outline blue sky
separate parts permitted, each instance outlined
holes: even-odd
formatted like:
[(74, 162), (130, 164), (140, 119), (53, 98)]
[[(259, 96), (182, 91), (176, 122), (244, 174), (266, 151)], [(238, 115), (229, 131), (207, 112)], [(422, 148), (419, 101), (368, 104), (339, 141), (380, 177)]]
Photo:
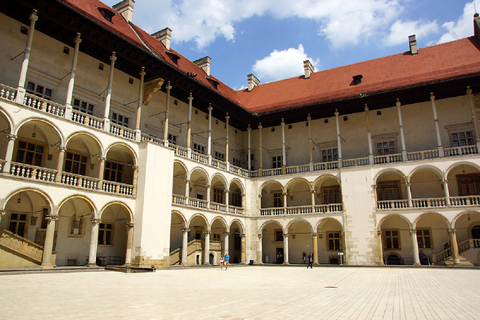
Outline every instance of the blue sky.
[[(306, 0), (136, 0), (132, 21), (151, 34), (168, 26), (172, 30), (172, 48), (192, 61), (207, 56), (212, 58), (211, 74), (235, 90), (246, 87), (248, 74), (253, 73), (262, 84), (303, 74), (303, 60), (310, 59), (318, 71), (407, 51), (409, 35), (416, 34), (418, 49), (424, 47), (473, 35), (474, 1), (461, 0)], [(104, 0), (106, 4), (111, 6), (121, 0)], [(480, 0), (475, 0), (476, 6), (480, 9)]]

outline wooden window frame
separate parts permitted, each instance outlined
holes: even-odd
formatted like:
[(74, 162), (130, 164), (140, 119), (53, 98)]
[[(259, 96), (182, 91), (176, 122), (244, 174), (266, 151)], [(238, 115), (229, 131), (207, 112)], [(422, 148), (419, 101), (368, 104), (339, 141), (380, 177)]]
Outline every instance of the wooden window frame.
[[(401, 250), (401, 243), (400, 230), (398, 229), (387, 229), (383, 231), (384, 237), (384, 248), (387, 250)], [(396, 246), (395, 246), (394, 239), (398, 239), (397, 240)], [(396, 235), (392, 234), (396, 232)]]
[(342, 250), (341, 231), (330, 231), (332, 232), (327, 232), (326, 237), (326, 243), (327, 251), (340, 251)]

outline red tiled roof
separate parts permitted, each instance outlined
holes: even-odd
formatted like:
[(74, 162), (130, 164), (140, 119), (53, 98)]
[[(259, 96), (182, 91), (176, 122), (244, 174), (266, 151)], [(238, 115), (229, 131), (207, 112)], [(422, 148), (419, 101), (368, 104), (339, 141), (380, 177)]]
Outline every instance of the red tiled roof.
[[(249, 111), (253, 113), (265, 113), (284, 110), (336, 100), (346, 99), (360, 96), (360, 94), (370, 94), (426, 84), (480, 73), (480, 41), (474, 37), (470, 37), (447, 43), (419, 49), (418, 54), (413, 56), (408, 52), (398, 54), (314, 73), (308, 80), (302, 76), (265, 84), (255, 87), (250, 93), (247, 89), (237, 92), (241, 103)], [(354, 75), (363, 75), (361, 83), (357, 85), (351, 84)]]

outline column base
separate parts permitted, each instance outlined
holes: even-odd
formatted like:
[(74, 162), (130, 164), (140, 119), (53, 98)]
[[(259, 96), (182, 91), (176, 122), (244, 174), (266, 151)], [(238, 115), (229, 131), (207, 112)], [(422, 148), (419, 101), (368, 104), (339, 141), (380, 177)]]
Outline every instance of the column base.
[(321, 265), (317, 262), (315, 262), (311, 265), (315, 266), (319, 266)]
[(97, 268), (99, 267), (95, 264), (97, 263), (87, 263), (89, 264), (85, 265), (85, 267)]
[(188, 266), (187, 262), (183, 262), (182, 264), (181, 262), (181, 266)]
[(282, 265), (290, 265), (290, 263), (288, 262), (283, 262)]

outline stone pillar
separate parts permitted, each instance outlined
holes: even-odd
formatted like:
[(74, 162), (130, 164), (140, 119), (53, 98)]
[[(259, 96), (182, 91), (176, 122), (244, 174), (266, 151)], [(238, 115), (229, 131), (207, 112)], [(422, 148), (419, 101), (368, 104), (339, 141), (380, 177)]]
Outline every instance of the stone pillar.
[(59, 153), (57, 165), (57, 174), (55, 178), (55, 182), (60, 183), (62, 179), (63, 169), (64, 157), (66, 149), (65, 147), (59, 147)]
[(263, 162), (263, 155), (262, 134), (262, 127), (263, 129), (261, 122), (260, 122), (258, 127), (259, 131), (259, 174), (260, 178), (262, 176)]
[(99, 225), (101, 221), (100, 219), (93, 219), (91, 220), (92, 228), (90, 242), (89, 257), (87, 267), (97, 267), (96, 263), (97, 247), (98, 243)]
[(284, 190), (286, 191), (282, 193), (283, 201), (283, 213), (286, 214), (287, 210), (287, 203), (288, 199), (287, 195), (288, 190)]
[(250, 124), (248, 124), (247, 131), (247, 170), (251, 170), (251, 129)]
[(406, 148), (405, 142), (405, 138), (404, 134), (402, 117), (401, 112), (401, 103), (398, 97), (396, 103), (398, 114), (399, 126), (401, 142), (402, 150), (402, 157), (403, 161), (408, 161)]
[(433, 114), (436, 133), (437, 143), (439, 155), (439, 157), (443, 157), (444, 155), (443, 149), (440, 132), (439, 126), (437, 113), (435, 101), (435, 97), (432, 91), (430, 94), (430, 98), (432, 105)]
[(378, 246), (379, 252), (379, 265), (384, 265), (383, 254), (383, 248), (382, 233), (381, 231), (377, 231)]
[(52, 253), (54, 242), (55, 227), (55, 223), (58, 219), (58, 215), (48, 215), (46, 216), (47, 222), (47, 224), (45, 240), (43, 251), (42, 262), (41, 267), (44, 268), (52, 268), (56, 265), (52, 263)]
[(125, 266), (129, 267), (131, 265), (132, 257), (133, 240), (134, 230), (134, 224), (132, 223), (128, 223), (126, 224), (127, 228), (127, 242), (126, 249)]
[(338, 168), (341, 168), (342, 166), (342, 159), (341, 140), (339, 123), (339, 113), (337, 108), (335, 111), (336, 126), (337, 136), (337, 142), (338, 160)]
[(458, 266), (461, 265), (459, 252), (458, 247), (458, 245), (456, 235), (456, 230), (452, 228), (449, 231), (451, 239), (451, 246), (452, 254), (454, 261), (454, 265)]
[(227, 253), (229, 250), (229, 232), (224, 232), (224, 252), (223, 254)]
[(449, 190), (448, 181), (447, 179), (443, 179), (443, 185), (445, 197), (445, 201), (447, 206), (449, 206), (451, 205), (450, 201), (450, 197)]
[(366, 118), (367, 134), (368, 143), (369, 151), (369, 164), (372, 165), (374, 164), (373, 150), (371, 133), (370, 124), (369, 113), (369, 109), (367, 104), (365, 104), (365, 114)]
[(262, 246), (263, 236), (262, 234), (258, 234), (258, 238), (257, 253), (257, 264), (263, 264), (263, 250)]
[(188, 204), (188, 199), (190, 195), (190, 189), (189, 180), (187, 179), (185, 179), (185, 195), (187, 199), (186, 198), (187, 203), (185, 204)]
[(480, 150), (480, 134), (478, 126), (477, 115), (475, 109), (475, 105), (474, 98), (472, 94), (472, 90), (469, 85), (466, 90), (469, 100), (472, 118), (472, 121), (474, 125), (476, 144), (478, 149)]
[(112, 88), (114, 72), (115, 62), (117, 60), (116, 53), (114, 50), (110, 58), (111, 65), (110, 63), (110, 70), (107, 89), (106, 92), (105, 102), (104, 119), (104, 128), (105, 132), (110, 130), (110, 117), (109, 119), (111, 103)]
[(30, 21), (29, 29), (28, 31), (26, 45), (24, 52), (24, 57), (21, 68), (20, 73), (18, 85), (17, 89), (16, 102), (23, 105), (25, 94), (25, 85), (29, 62), (35, 27), (35, 24), (38, 19), (37, 10), (33, 8), (33, 10), (29, 17)]
[(204, 241), (205, 245), (204, 250), (204, 265), (209, 265), (210, 244), (210, 232), (209, 230), (205, 230), (203, 231), (204, 235)]
[(413, 257), (413, 265), (420, 265), (419, 251), (417, 237), (417, 230), (410, 230), (411, 237), (412, 239)]
[(283, 117), (281, 122), (282, 134), (282, 174), (286, 174), (286, 149), (285, 130), (285, 124), (284, 119)]
[(188, 98), (189, 102), (188, 110), (187, 129), (187, 149), (191, 149), (191, 132), (192, 106), (193, 97), (191, 91), (190, 94)]
[(308, 128), (309, 140), (309, 162), (310, 172), (314, 171), (313, 170), (313, 142), (311, 124), (311, 118), (310, 112), (307, 117)]
[(138, 174), (138, 165), (137, 167), (136, 165), (132, 167), (133, 171), (133, 188), (132, 192), (135, 197), (137, 193)]
[(163, 140), (164, 138), (164, 144), (168, 146), (168, 141), (169, 121), (169, 113), (170, 97), (170, 93), (172, 88), (171, 83), (172, 82), (168, 81), (166, 87), (167, 92), (166, 101), (165, 119), (164, 124), (164, 135)]
[(99, 179), (97, 187), (97, 190), (102, 190), (103, 188), (103, 184), (104, 170), (106, 158), (102, 156), (102, 157), (99, 158), (100, 163), (99, 168), (98, 179)]
[(311, 194), (311, 201), (312, 209), (312, 213), (315, 213), (315, 189), (311, 189), (313, 190), (310, 190)]
[(289, 235), (290, 234), (286, 233), (284, 235), (284, 260), (283, 264), (285, 265), (289, 265), (289, 256), (288, 243), (288, 239)]
[(74, 84), (76, 71), (76, 67), (78, 58), (79, 48), (80, 43), (82, 42), (80, 33), (77, 33), (75, 38), (74, 41), (75, 45), (74, 50), (72, 61), (72, 65), (70, 74), (70, 78), (67, 89), (66, 103), (65, 114), (64, 113), (65, 118), (70, 120), (71, 119), (72, 109), (72, 103)]
[(406, 183), (407, 193), (408, 203), (408, 207), (413, 207), (412, 202), (411, 187), (411, 183), (409, 182)]
[(318, 256), (319, 256), (318, 249), (318, 237), (317, 233), (312, 233), (312, 248), (313, 261), (313, 265), (319, 265), (319, 261)]
[(8, 139), (7, 146), (5, 156), (6, 163), (4, 164), (3, 171), (5, 173), (9, 173), (13, 156), (14, 149), (15, 143), (17, 136), (12, 134), (9, 134), (7, 135)]
[(225, 135), (226, 133), (225, 139), (226, 143), (225, 150), (225, 159), (227, 163), (228, 166), (229, 162), (229, 158), (230, 160), (229, 153), (229, 149), (230, 151), (229, 144), (229, 119), (230, 117), (227, 111), (225, 118), (226, 120), (226, 129), (225, 127), (226, 132)]
[(247, 264), (246, 257), (246, 236), (245, 234), (241, 234), (241, 264)]
[(208, 133), (207, 148), (208, 164), (211, 165), (212, 155), (211, 157), (212, 137), (212, 111), (213, 109), (211, 103), (209, 103), (208, 110), (208, 115), (209, 113), (208, 120)]
[(191, 230), (187, 228), (183, 228), (181, 229), (182, 233), (182, 239), (181, 258), (181, 265), (184, 266), (188, 265), (187, 261), (188, 251), (188, 232)]
[(211, 196), (211, 187), (210, 185), (206, 185), (207, 198), (206, 201), (207, 199), (207, 204), (208, 208), (210, 208)]
[(146, 73), (145, 71), (145, 67), (142, 66), (141, 70), (139, 73), (140, 77), (139, 86), (139, 90), (137, 106), (136, 119), (136, 123), (135, 127), (136, 131), (136, 141), (139, 142), (141, 141), (141, 118), (143, 102), (144, 88), (144, 78)]

